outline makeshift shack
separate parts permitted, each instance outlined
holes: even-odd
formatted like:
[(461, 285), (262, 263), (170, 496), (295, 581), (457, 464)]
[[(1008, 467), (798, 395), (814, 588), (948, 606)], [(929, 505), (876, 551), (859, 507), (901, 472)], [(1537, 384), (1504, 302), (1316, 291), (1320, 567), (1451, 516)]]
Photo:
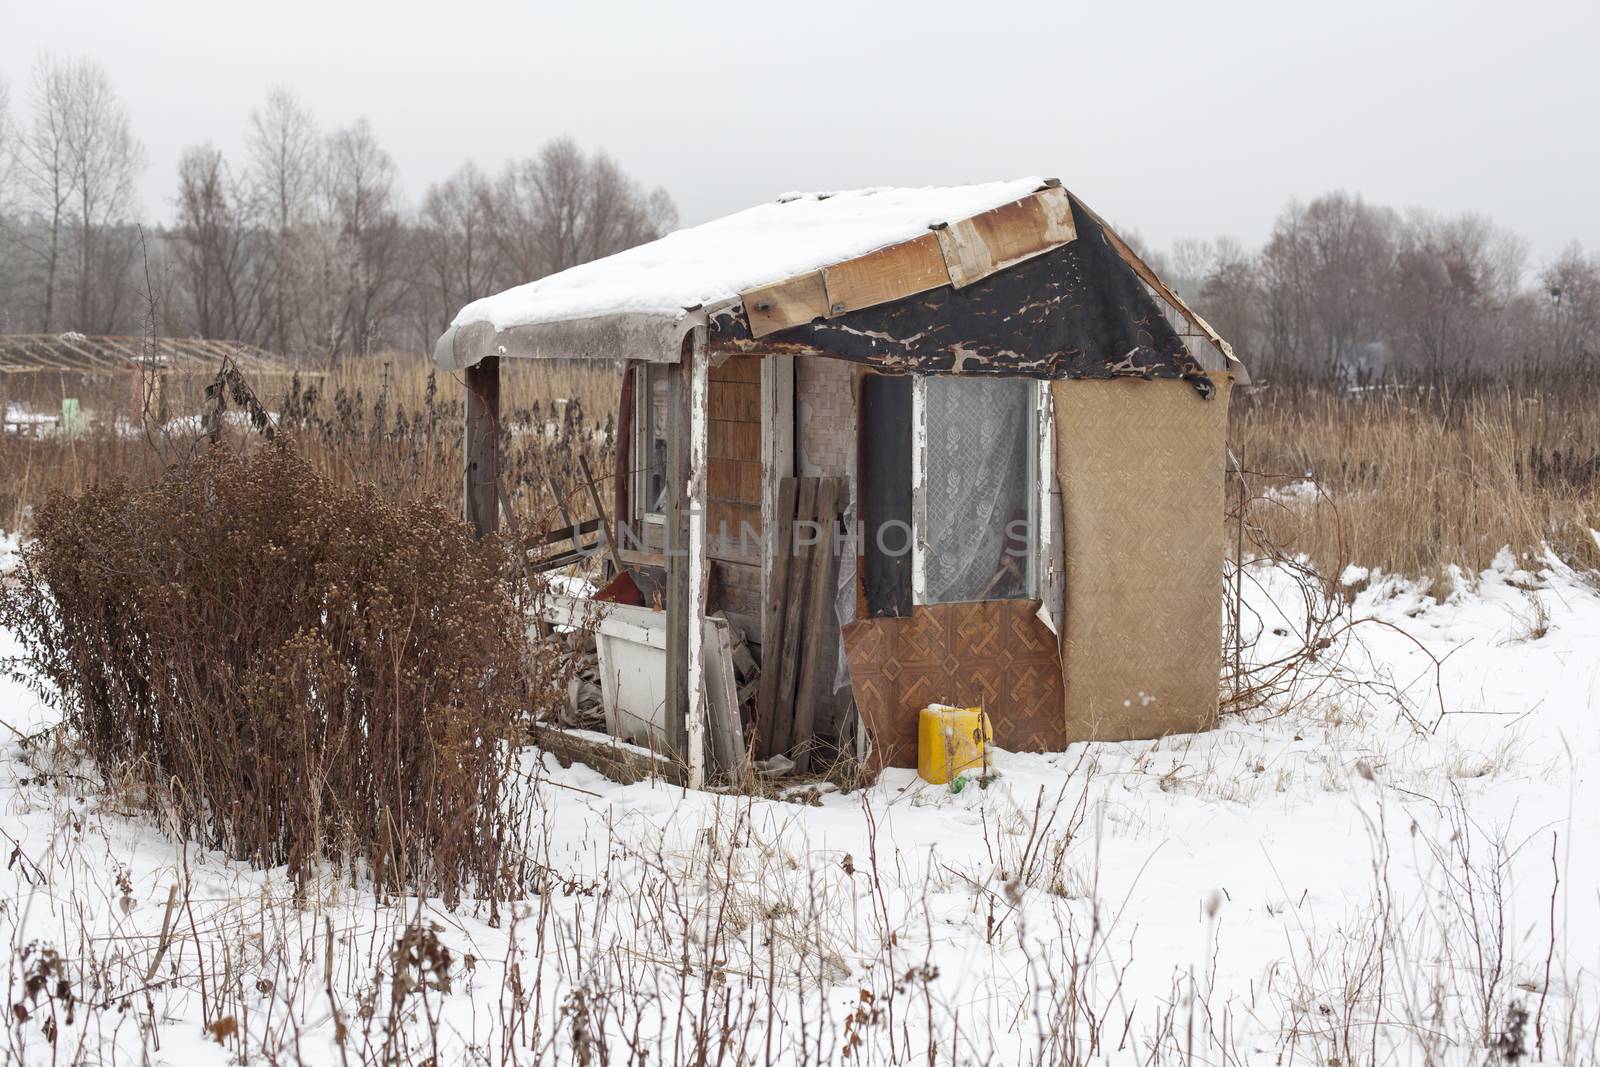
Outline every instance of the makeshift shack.
[[(790, 196), (469, 304), (437, 342), (436, 362), (467, 373), (466, 513), (483, 533), (499, 522), (494, 444), (501, 358), (613, 357), (624, 361), (618, 458), (606, 527), (629, 602), (603, 606), (567, 598), (547, 609), (553, 622), (598, 617), (602, 690), (613, 733), (676, 756), (690, 784), (744, 772), (743, 754), (786, 757), (803, 769), (836, 751), (867, 753), (870, 765), (914, 766), (916, 711), (931, 702), (985, 707), (1001, 749), (1055, 751), (1076, 740), (1137, 738), (1210, 727), (1218, 711), (1225, 437), (1230, 386), (1244, 375), (1225, 341), (1179, 299), (1098, 216), (1054, 180), (1030, 179), (946, 189), (881, 189)], [(737, 666), (742, 640), (760, 662), (759, 679)]]

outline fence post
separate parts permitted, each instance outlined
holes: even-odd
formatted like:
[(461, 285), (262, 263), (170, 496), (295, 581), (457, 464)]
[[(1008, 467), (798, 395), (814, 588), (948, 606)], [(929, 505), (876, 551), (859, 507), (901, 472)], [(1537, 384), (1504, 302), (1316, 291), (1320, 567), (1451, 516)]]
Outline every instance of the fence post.
[(464, 469), (464, 513), (479, 538), (494, 534), (499, 527), (497, 434), (500, 400), (500, 377), (499, 356), (490, 356), (466, 370)]

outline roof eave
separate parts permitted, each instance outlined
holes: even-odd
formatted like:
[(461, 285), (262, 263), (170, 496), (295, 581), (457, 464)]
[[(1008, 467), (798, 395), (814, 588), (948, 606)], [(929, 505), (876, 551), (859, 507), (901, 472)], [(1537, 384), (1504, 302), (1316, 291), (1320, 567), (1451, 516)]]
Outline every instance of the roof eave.
[(436, 343), (433, 356), (435, 363), (446, 370), (462, 370), (490, 357), (545, 359), (628, 359), (672, 364), (680, 359), (684, 335), (707, 322), (706, 310), (697, 308), (659, 314), (631, 313), (522, 325), (499, 330), (486, 321), (450, 326)]

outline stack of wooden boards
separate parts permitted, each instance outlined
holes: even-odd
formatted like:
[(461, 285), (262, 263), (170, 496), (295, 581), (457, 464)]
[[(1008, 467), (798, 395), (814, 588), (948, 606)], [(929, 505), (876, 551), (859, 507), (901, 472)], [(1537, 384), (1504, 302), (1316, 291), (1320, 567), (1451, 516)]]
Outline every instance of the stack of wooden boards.
[(770, 597), (764, 607), (761, 674), (758, 688), (757, 757), (790, 756), (798, 773), (811, 769), (816, 713), (820, 698), (817, 679), (827, 651), (823, 646), (829, 612), (834, 611), (839, 522), (848, 504), (848, 484), (842, 477), (795, 477), (780, 481), (775, 517), (776, 533)]

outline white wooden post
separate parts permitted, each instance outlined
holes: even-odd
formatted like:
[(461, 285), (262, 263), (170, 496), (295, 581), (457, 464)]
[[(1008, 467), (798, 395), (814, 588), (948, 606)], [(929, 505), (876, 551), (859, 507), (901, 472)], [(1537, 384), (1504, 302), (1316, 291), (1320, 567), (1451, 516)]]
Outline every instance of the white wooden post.
[(926, 603), (927, 501), (926, 491), (927, 437), (926, 415), (928, 378), (923, 375), (912, 375), (911, 427), (912, 438), (911, 457), (912, 503), (912, 604), (919, 605)]
[(1035, 383), (1035, 407), (1037, 418), (1035, 463), (1036, 514), (1034, 520), (1032, 564), (1035, 568), (1035, 594), (1040, 598), (1042, 607), (1059, 635), (1060, 620), (1055, 618), (1056, 594), (1060, 571), (1059, 551), (1054, 541), (1053, 519), (1056, 478), (1053, 407), (1053, 392), (1050, 380), (1040, 380)]
[(690, 461), (688, 479), (689, 525), (688, 564), (689, 593), (687, 601), (689, 611), (686, 646), (688, 699), (687, 704), (686, 740), (689, 788), (703, 788), (705, 781), (705, 742), (706, 714), (704, 684), (704, 635), (708, 570), (707, 538), (706, 479), (708, 444), (708, 378), (707, 327), (694, 327), (692, 350), (690, 413)]

